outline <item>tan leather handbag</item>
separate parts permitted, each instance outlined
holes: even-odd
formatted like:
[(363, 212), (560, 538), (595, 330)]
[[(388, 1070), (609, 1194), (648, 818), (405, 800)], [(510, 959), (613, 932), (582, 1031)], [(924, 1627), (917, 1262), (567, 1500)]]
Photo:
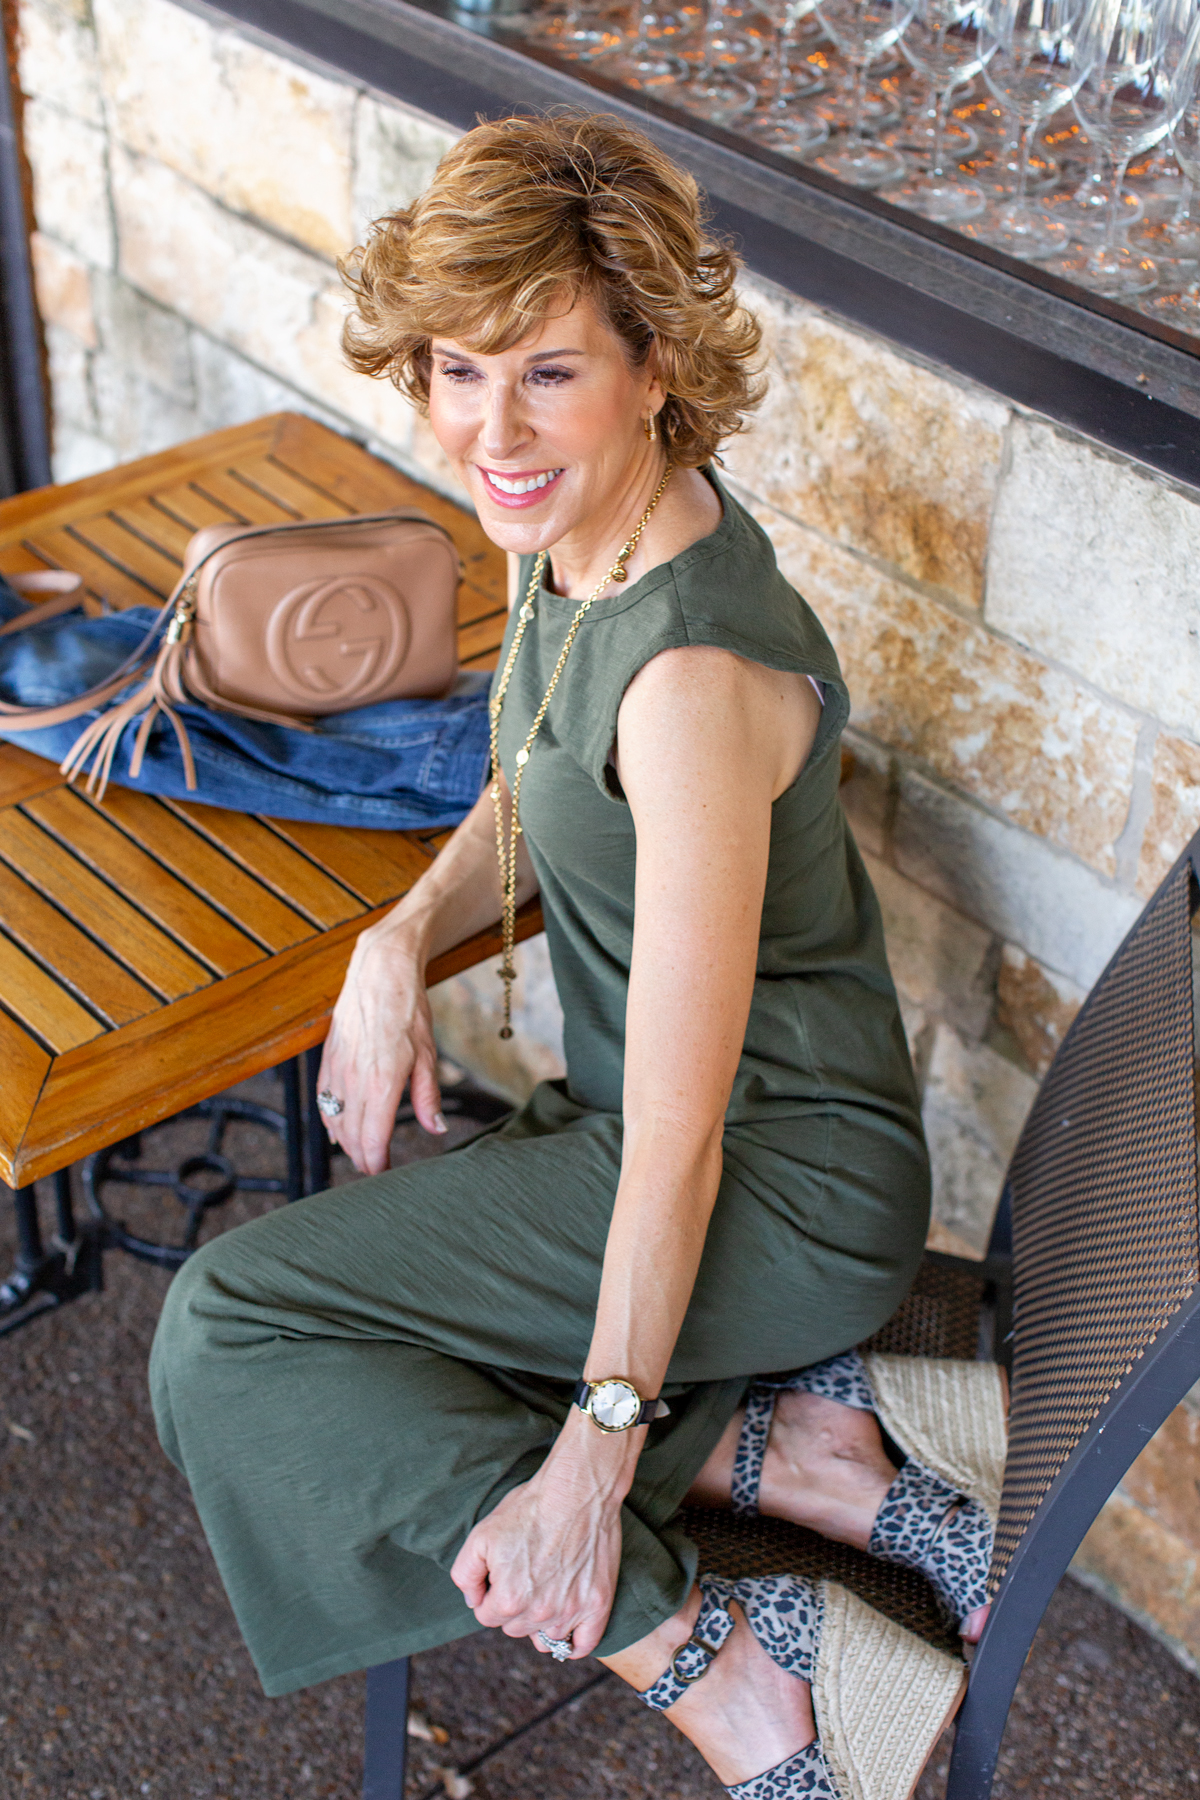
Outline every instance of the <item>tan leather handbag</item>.
[[(0, 702), (7, 730), (39, 729), (106, 706), (82, 733), (61, 766), (71, 780), (92, 763), (86, 789), (102, 797), (121, 733), (140, 718), (130, 773), (138, 776), (151, 726), (159, 712), (169, 718), (178, 737), (189, 789), (197, 785), (190, 744), (176, 705), (197, 702), (264, 721), (300, 727), (316, 716), (386, 700), (441, 696), (457, 675), (456, 599), (461, 564), (449, 533), (416, 508), (328, 521), (204, 528), (189, 541), (182, 578), (142, 643), (107, 680), (69, 702), (40, 710)], [(50, 571), (45, 577), (8, 577), (18, 591), (50, 591), (56, 596), (0, 630), (0, 634), (39, 622), (77, 603), (78, 578)], [(116, 704), (107, 704), (148, 671), (144, 684)]]

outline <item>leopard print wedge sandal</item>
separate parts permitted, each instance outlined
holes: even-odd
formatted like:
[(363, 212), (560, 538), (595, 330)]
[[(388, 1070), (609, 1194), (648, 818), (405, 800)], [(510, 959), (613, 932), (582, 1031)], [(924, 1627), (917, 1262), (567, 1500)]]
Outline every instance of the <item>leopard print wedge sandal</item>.
[(880, 1559), (917, 1569), (929, 1580), (948, 1618), (959, 1625), (988, 1603), (987, 1586), (1007, 1443), (1003, 1378), (995, 1364), (897, 1356), (853, 1350), (784, 1378), (757, 1382), (749, 1391), (733, 1472), (732, 1502), (735, 1512), (756, 1513), (762, 1465), (778, 1393), (800, 1389), (847, 1406), (874, 1413), (906, 1458), (882, 1501), (867, 1548)]
[(961, 1661), (926, 1644), (834, 1582), (813, 1582), (791, 1574), (730, 1580), (704, 1573), (700, 1576), (701, 1608), (691, 1637), (673, 1656), (666, 1672), (639, 1698), (655, 1710), (666, 1710), (705, 1674), (735, 1626), (730, 1603), (737, 1602), (758, 1642), (781, 1668), (810, 1684), (818, 1738), (774, 1767), (725, 1789), (736, 1800), (908, 1800), (930, 1753), (961, 1700), (966, 1672)]

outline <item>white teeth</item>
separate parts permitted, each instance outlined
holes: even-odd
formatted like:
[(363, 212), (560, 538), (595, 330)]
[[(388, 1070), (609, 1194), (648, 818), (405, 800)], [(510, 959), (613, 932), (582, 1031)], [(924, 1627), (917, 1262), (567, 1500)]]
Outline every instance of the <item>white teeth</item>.
[(487, 479), (501, 491), (511, 495), (521, 495), (532, 490), (546, 487), (548, 483), (562, 473), (561, 468), (542, 473), (532, 478), (510, 480), (492, 472), (487, 472)]

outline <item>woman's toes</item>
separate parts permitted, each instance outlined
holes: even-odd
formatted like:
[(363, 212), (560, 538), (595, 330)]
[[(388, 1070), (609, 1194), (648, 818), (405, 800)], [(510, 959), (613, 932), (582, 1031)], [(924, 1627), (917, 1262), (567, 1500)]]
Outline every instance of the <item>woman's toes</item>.
[(960, 1627), (961, 1634), (965, 1642), (973, 1645), (978, 1643), (985, 1627), (990, 1610), (990, 1606), (985, 1606), (976, 1609), (963, 1620)]

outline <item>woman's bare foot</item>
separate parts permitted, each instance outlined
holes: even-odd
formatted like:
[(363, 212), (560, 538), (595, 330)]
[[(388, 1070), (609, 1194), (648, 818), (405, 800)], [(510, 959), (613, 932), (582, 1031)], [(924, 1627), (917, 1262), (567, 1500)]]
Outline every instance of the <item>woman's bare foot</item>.
[[(878, 1510), (897, 1472), (885, 1450), (875, 1415), (801, 1390), (782, 1390), (778, 1396), (763, 1461), (758, 1503), (761, 1513), (789, 1520), (832, 1539), (866, 1550)], [(707, 1506), (727, 1506), (730, 1502), (734, 1461), (744, 1413), (737, 1412), (686, 1496), (686, 1503)], [(966, 1643), (978, 1642), (989, 1611), (980, 1607), (963, 1621), (959, 1629)]]
[[(724, 1786), (743, 1782), (785, 1761), (814, 1740), (817, 1734), (808, 1684), (778, 1666), (758, 1642), (736, 1602), (730, 1607), (735, 1627), (704, 1674), (664, 1714), (694, 1744)], [(666, 1669), (672, 1656), (690, 1636), (700, 1609), (700, 1593), (696, 1587), (681, 1612), (628, 1650), (600, 1660), (638, 1691), (647, 1690)]]

